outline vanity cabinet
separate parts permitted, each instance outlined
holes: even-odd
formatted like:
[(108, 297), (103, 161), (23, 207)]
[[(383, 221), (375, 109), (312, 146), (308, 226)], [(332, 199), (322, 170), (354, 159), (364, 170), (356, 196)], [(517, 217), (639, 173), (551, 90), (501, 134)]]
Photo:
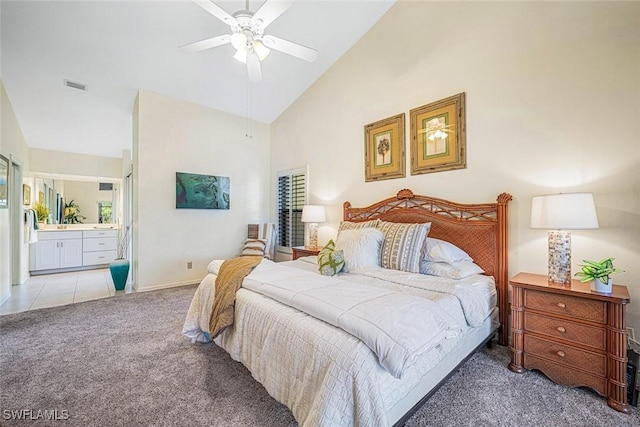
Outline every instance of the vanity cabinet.
[(109, 229), (103, 230), (87, 230), (83, 231), (83, 251), (82, 260), (83, 266), (92, 266), (108, 264), (116, 258), (117, 242), (117, 230)]
[(38, 242), (30, 245), (30, 271), (35, 274), (49, 273), (57, 271), (68, 271), (104, 267), (116, 258), (117, 248), (117, 229), (103, 229), (81, 230), (65, 229), (67, 230), (48, 230), (38, 232)]
[(39, 241), (31, 246), (31, 271), (71, 268), (83, 266), (83, 248), (82, 231), (51, 231), (39, 233)]

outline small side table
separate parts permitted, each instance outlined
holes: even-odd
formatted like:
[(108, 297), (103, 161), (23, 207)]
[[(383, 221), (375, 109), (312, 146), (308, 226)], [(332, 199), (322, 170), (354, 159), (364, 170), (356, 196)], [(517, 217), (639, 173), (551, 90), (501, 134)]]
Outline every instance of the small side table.
[(295, 260), (301, 257), (311, 256), (315, 256), (320, 252), (321, 248), (319, 248), (313, 249), (302, 246), (297, 246), (299, 247), (292, 247), (292, 259)]
[(526, 369), (538, 369), (556, 383), (571, 387), (586, 386), (606, 397), (609, 406), (621, 412), (630, 413), (631, 409), (627, 401), (626, 369), (627, 365), (627, 331), (625, 325), (625, 306), (631, 300), (626, 286), (614, 285), (611, 295), (590, 290), (590, 284), (574, 280), (569, 284), (550, 283), (547, 276), (527, 273), (520, 273), (511, 279), (512, 293), (511, 362), (508, 369), (520, 374)]

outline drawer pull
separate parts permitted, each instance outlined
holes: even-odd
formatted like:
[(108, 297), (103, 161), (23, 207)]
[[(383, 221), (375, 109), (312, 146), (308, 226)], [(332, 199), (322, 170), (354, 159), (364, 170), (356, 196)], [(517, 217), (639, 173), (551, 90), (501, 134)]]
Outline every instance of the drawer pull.
[(566, 331), (566, 329), (564, 327), (560, 326), (558, 328), (557, 326), (557, 331), (561, 333), (565, 333)]
[(557, 303), (557, 306), (560, 308), (564, 309), (566, 308), (566, 304), (561, 302)]
[(565, 352), (564, 352), (560, 350), (561, 351), (557, 351), (556, 354), (560, 357), (564, 357), (566, 356)]

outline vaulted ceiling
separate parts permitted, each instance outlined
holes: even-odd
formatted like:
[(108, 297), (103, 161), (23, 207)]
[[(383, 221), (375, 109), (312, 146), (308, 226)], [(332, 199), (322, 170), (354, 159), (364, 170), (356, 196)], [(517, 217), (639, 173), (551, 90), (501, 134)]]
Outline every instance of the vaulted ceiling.
[[(133, 103), (138, 90), (143, 89), (268, 123), (272, 122), (285, 110), (359, 39), (391, 7), (395, 0), (324, 0), (298, 0), (267, 28), (269, 34), (317, 49), (319, 53), (316, 62), (308, 63), (274, 50), (262, 63), (263, 81), (249, 84), (245, 65), (233, 59), (234, 49), (230, 44), (194, 54), (183, 54), (178, 47), (198, 40), (229, 33), (229, 27), (191, 1), (2, 1), (0, 5), (1, 27), (1, 77), (29, 147), (121, 158), (123, 149), (131, 149)], [(215, 2), (229, 13), (245, 8), (245, 1), (222, 1)], [(87, 85), (87, 92), (65, 87), (64, 79)], [(249, 1), (249, 9), (255, 11), (263, 5), (262, 1)]]

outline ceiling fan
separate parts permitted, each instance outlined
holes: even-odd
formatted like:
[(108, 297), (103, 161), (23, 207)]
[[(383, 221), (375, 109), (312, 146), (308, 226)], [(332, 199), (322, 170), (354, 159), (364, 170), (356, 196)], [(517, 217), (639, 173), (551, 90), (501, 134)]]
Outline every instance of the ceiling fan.
[(249, 0), (245, 1), (245, 10), (238, 10), (231, 15), (210, 0), (192, 0), (198, 5), (231, 27), (231, 34), (218, 36), (181, 46), (180, 51), (187, 53), (193, 53), (231, 43), (236, 50), (234, 58), (246, 64), (250, 82), (262, 80), (261, 61), (268, 56), (271, 48), (312, 63), (317, 57), (317, 50), (286, 40), (270, 35), (264, 35), (265, 28), (293, 4), (293, 0), (267, 0), (259, 10), (255, 12), (249, 11)]

